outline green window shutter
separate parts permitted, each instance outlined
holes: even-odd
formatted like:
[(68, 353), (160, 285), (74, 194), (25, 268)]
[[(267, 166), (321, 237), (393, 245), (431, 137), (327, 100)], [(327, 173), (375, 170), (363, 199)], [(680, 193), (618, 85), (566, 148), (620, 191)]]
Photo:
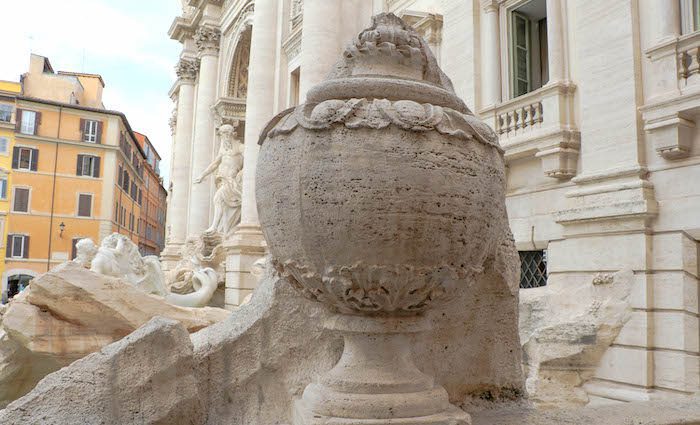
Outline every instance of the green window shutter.
[(512, 74), (512, 89), (513, 97), (517, 97), (531, 91), (531, 57), (530, 34), (530, 22), (527, 17), (517, 12), (511, 12), (511, 52)]

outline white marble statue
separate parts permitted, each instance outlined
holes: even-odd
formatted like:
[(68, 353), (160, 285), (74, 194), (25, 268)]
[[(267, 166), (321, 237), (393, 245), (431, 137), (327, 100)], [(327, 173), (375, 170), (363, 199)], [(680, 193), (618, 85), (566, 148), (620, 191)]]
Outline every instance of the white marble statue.
[(231, 235), (235, 226), (240, 222), (242, 186), (243, 146), (236, 138), (233, 126), (224, 123), (219, 129), (221, 144), (219, 152), (214, 160), (193, 183), (198, 184), (215, 171), (216, 192), (214, 196), (214, 217), (210, 227), (205, 231), (209, 233), (218, 232), (224, 237)]
[(91, 239), (82, 239), (76, 244), (77, 254), (74, 261), (90, 269), (94, 272), (104, 275), (119, 278), (146, 293), (163, 297), (172, 304), (185, 307), (203, 307), (208, 304), (218, 286), (218, 275), (213, 269), (205, 267), (192, 269), (189, 278), (191, 282), (192, 292), (184, 294), (176, 294), (168, 290), (158, 257), (154, 256), (141, 257), (136, 245), (125, 235), (114, 233), (104, 239), (98, 248)]

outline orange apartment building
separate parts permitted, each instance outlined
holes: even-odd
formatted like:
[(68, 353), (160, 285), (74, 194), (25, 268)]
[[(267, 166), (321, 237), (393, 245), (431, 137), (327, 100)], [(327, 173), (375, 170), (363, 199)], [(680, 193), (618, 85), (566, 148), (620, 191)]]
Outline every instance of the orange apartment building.
[[(29, 71), (21, 76), (22, 94), (16, 98), (15, 141), (12, 156), (12, 179), (6, 255), (5, 279), (29, 279), (75, 256), (75, 243), (82, 238), (91, 238), (97, 243), (114, 231), (127, 235), (138, 245), (149, 248), (149, 252), (160, 249), (163, 244), (155, 245), (141, 237), (149, 220), (148, 212), (143, 223), (143, 204), (152, 199), (150, 187), (155, 184), (165, 193), (159, 178), (152, 182), (146, 153), (123, 113), (103, 108), (102, 100), (103, 80), (99, 75), (63, 72), (54, 72), (47, 58), (32, 54)], [(164, 210), (166, 204), (164, 196), (155, 207)]]
[(141, 214), (139, 226), (140, 251), (144, 255), (159, 255), (164, 248), (165, 240), (166, 201), (167, 192), (163, 185), (163, 181), (160, 175), (160, 156), (147, 136), (135, 131), (136, 138), (145, 155), (145, 172), (143, 177), (144, 187), (144, 195), (141, 207)]

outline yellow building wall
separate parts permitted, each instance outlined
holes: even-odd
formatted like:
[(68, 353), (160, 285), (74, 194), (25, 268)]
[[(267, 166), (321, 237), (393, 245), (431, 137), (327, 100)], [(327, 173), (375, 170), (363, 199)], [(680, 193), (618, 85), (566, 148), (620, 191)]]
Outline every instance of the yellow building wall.
[[(11, 122), (8, 123), (0, 122), (0, 137), (8, 139), (8, 147), (7, 152), (0, 152), (0, 174), (6, 175), (7, 181), (7, 194), (6, 198), (0, 198), (0, 252), (2, 256), (2, 261), (0, 261), (0, 276), (5, 276), (6, 265), (4, 259), (7, 237), (9, 226), (9, 209), (10, 205), (9, 200), (11, 195), (12, 179), (13, 176), (11, 166), (12, 152), (15, 141), (14, 132), (15, 114), (13, 111)], [(21, 86), (18, 82), (0, 81), (0, 94), (10, 97), (21, 93)], [(15, 100), (0, 100), (0, 103), (9, 104), (15, 107)], [(6, 291), (6, 280), (3, 279), (2, 293)]]
[[(128, 213), (140, 217), (140, 206), (114, 183), (117, 179), (115, 166), (107, 164), (108, 151), (117, 151), (118, 142), (106, 136), (120, 133), (110, 130), (110, 125), (115, 125), (115, 121), (105, 114), (87, 111), (76, 111), (66, 107), (22, 102), (21, 109), (41, 112), (41, 120), (36, 136), (16, 134), (16, 145), (37, 149), (39, 153), (37, 171), (13, 170), (15, 176), (12, 187), (30, 187), (30, 213), (10, 212), (9, 233), (30, 234), (29, 259), (6, 258), (7, 270), (31, 270), (39, 274), (70, 258), (73, 239), (90, 238), (99, 243), (101, 224), (106, 222), (113, 230), (129, 236), (138, 245), (137, 229), (130, 231), (127, 224), (121, 228), (114, 220), (114, 206), (106, 207), (103, 197), (117, 201), (120, 197)], [(81, 141), (80, 118), (100, 120), (103, 126), (101, 145)], [(100, 177), (76, 176), (77, 155), (93, 155), (101, 158)], [(92, 214), (91, 218), (77, 217), (78, 197), (82, 193), (92, 194)], [(62, 222), (65, 227), (62, 235), (59, 226)], [(122, 154), (118, 152), (121, 162), (125, 162)], [(116, 158), (111, 153), (108, 158)]]

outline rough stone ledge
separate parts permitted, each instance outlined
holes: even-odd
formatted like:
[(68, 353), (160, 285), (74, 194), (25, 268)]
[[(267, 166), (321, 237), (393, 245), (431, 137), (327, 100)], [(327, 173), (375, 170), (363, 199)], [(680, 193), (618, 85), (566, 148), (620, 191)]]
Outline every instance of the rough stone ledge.
[(522, 408), (516, 409), (485, 410), (477, 413), (472, 413), (473, 425), (567, 425), (571, 424), (629, 425), (700, 425), (700, 397), (682, 400), (623, 403), (605, 406), (595, 406), (572, 409), (535, 410)]

